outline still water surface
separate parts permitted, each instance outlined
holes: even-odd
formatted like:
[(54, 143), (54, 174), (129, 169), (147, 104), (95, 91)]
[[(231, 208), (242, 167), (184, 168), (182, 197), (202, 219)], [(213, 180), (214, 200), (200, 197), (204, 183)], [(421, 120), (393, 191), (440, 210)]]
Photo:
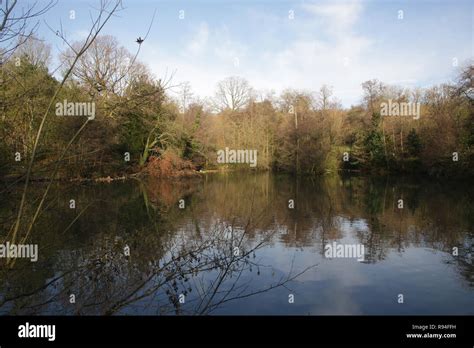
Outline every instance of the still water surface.
[[(49, 205), (32, 234), (31, 242), (39, 245), (39, 260), (34, 263), (24, 260), (18, 261), (12, 270), (2, 268), (0, 274), (0, 314), (116, 314), (139, 315), (184, 314), (309, 314), (313, 315), (356, 314), (474, 314), (474, 268), (473, 264), (474, 216), (474, 189), (463, 182), (431, 182), (421, 178), (411, 179), (348, 177), (326, 177), (314, 180), (267, 174), (230, 173), (210, 175), (177, 183), (153, 180), (89, 184), (57, 187), (51, 195)], [(341, 244), (360, 244), (364, 246), (364, 262), (352, 258), (325, 258), (324, 246), (335, 242)], [(4, 195), (0, 202), (0, 214), (6, 230), (19, 198), (19, 192)], [(69, 201), (76, 199), (76, 209), (69, 209)], [(32, 188), (39, 196), (43, 187), (37, 186)], [(403, 210), (398, 207), (399, 199), (403, 199)], [(289, 208), (290, 199), (294, 200), (294, 209)], [(453, 248), (457, 248), (459, 255), (453, 256)]]

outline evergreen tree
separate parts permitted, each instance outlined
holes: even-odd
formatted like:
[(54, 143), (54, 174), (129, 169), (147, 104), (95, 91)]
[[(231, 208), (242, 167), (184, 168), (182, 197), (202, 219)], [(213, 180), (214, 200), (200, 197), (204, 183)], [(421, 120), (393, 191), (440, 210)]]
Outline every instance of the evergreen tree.
[(407, 152), (410, 157), (417, 157), (419, 156), (421, 152), (422, 146), (420, 138), (418, 134), (414, 128), (412, 128), (407, 137)]

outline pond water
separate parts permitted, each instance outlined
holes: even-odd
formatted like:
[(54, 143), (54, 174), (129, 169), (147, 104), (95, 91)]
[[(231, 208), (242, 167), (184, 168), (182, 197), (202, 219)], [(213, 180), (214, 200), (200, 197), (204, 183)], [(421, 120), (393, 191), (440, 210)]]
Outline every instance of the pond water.
[[(0, 265), (0, 314), (135, 315), (216, 314), (232, 315), (249, 314), (333, 315), (346, 314), (474, 314), (474, 201), (474, 187), (462, 182), (430, 181), (424, 178), (327, 177), (312, 179), (262, 173), (228, 173), (208, 175), (178, 182), (153, 180), (68, 185), (58, 184), (48, 196), (47, 208), (40, 217), (27, 243), (38, 244), (38, 262), (17, 259), (12, 267)], [(5, 237), (17, 208), (21, 192), (20, 188), (3, 194), (0, 203), (1, 236)], [(326, 257), (327, 244), (363, 247), (363, 262), (354, 257)], [(45, 190), (43, 185), (34, 184), (30, 192), (26, 216), (32, 216), (35, 200)], [(70, 208), (70, 199), (75, 199), (75, 209)]]

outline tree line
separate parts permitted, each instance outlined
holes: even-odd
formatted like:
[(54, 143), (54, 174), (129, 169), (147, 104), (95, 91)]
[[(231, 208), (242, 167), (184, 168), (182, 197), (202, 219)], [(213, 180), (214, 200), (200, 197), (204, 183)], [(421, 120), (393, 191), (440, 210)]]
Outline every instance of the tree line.
[[(34, 178), (47, 177), (57, 162), (59, 154), (67, 147), (67, 152), (61, 159), (59, 178), (90, 178), (143, 172), (158, 176), (184, 176), (199, 170), (224, 169), (255, 169), (243, 164), (223, 165), (217, 163), (217, 151), (226, 147), (237, 149), (256, 149), (258, 154), (257, 170), (270, 170), (309, 175), (315, 175), (343, 170), (374, 172), (406, 172), (436, 175), (474, 175), (474, 98), (473, 85), (474, 65), (470, 61), (460, 69), (457, 81), (427, 88), (408, 89), (374, 80), (363, 82), (361, 102), (348, 108), (342, 107), (330, 86), (324, 85), (317, 91), (288, 89), (279, 94), (254, 90), (246, 79), (236, 76), (225, 78), (217, 84), (214, 96), (204, 99), (195, 97), (189, 82), (174, 83), (173, 73), (159, 79), (112, 35), (98, 35), (81, 55), (77, 55), (86, 42), (74, 42), (58, 57), (64, 70), (51, 70), (51, 46), (32, 36), (2, 63), (0, 91), (0, 176), (15, 177), (23, 174), (35, 148)], [(49, 105), (52, 98), (59, 103), (66, 101), (95, 103), (95, 118), (85, 125), (85, 117), (59, 117)], [(386, 115), (381, 108), (387, 101), (396, 105), (418, 105), (419, 118), (404, 115)], [(37, 130), (43, 126), (43, 135), (35, 147)], [(51, 113), (42, 125), (44, 112)], [(58, 89), (62, 79), (67, 74), (62, 88)]]

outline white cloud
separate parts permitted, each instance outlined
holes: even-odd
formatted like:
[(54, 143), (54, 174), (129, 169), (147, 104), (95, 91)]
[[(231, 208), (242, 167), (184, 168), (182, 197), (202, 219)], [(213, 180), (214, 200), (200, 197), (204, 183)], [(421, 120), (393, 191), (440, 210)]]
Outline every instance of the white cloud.
[(231, 36), (227, 27), (225, 26), (214, 32), (214, 54), (225, 64), (234, 64), (234, 60), (238, 59), (239, 61), (245, 57), (247, 51), (247, 47), (243, 44), (235, 40), (232, 40)]
[(189, 53), (195, 55), (200, 54), (204, 51), (209, 39), (209, 30), (208, 26), (206, 22), (202, 22), (199, 26), (197, 30), (196, 34), (189, 43), (187, 47)]
[(77, 30), (73, 32), (70, 38), (70, 41), (80, 41), (84, 40), (88, 37), (89, 33), (89, 31), (85, 30)]
[[(318, 90), (324, 83), (333, 86), (335, 96), (340, 99), (345, 106), (359, 102), (362, 93), (361, 83), (369, 79), (377, 78), (385, 82), (397, 82), (403, 85), (412, 85), (436, 72), (447, 71), (439, 59), (427, 59), (426, 55), (419, 54), (404, 47), (391, 46), (386, 42), (378, 42), (371, 33), (361, 34), (360, 25), (366, 10), (365, 3), (358, 1), (347, 1), (332, 3), (304, 4), (295, 10), (295, 20), (289, 21), (284, 11), (278, 15), (252, 9), (247, 19), (242, 17), (241, 26), (263, 23), (250, 37), (243, 35), (240, 27), (231, 26), (231, 21), (225, 25), (202, 21), (184, 45), (185, 49), (181, 53), (173, 51), (148, 52), (146, 62), (150, 64), (157, 76), (161, 76), (166, 68), (170, 71), (176, 70), (175, 82), (190, 81), (195, 94), (201, 97), (212, 96), (217, 82), (227, 76), (238, 75), (247, 79), (254, 88), (261, 90), (274, 90), (278, 93), (287, 88)], [(421, 42), (419, 47), (432, 47), (433, 43)], [(235, 58), (239, 59), (240, 66), (234, 66)]]
[[(173, 73), (173, 80), (174, 84), (185, 81), (189, 81), (195, 95), (203, 98), (214, 95), (215, 87), (218, 82), (226, 77), (233, 75), (246, 75), (240, 67), (235, 65), (235, 59), (238, 59), (239, 63), (245, 62), (246, 53), (248, 49), (246, 45), (232, 38), (227, 27), (223, 26), (213, 29), (205, 22), (201, 22), (194, 35), (184, 45), (185, 49), (180, 52), (170, 52), (162, 49), (158, 49), (161, 45), (154, 41), (143, 49), (140, 59), (147, 63), (156, 76), (163, 78), (164, 75)], [(269, 79), (266, 83), (270, 83)]]
[(336, 2), (317, 4), (304, 4), (303, 9), (317, 16), (323, 27), (331, 34), (338, 36), (347, 35), (359, 18), (362, 12), (362, 3), (358, 1), (353, 1), (351, 2)]
[[(362, 5), (358, 2), (345, 3), (304, 4), (303, 9), (312, 16), (304, 22), (299, 16), (295, 24), (298, 28), (295, 32), (301, 35), (278, 50), (266, 51), (264, 58), (265, 64), (251, 73), (254, 80), (263, 81), (265, 76), (271, 77), (273, 81), (279, 81), (272, 85), (278, 90), (288, 87), (303, 89), (318, 90), (322, 84), (331, 84), (336, 90), (345, 94), (337, 96), (346, 104), (355, 103), (360, 93), (360, 83), (364, 81), (362, 72), (366, 73), (364, 54), (369, 51), (373, 43), (370, 39), (353, 33), (353, 28), (362, 12)], [(330, 39), (318, 34), (322, 27)], [(307, 36), (308, 31), (317, 34), (312, 37)]]

